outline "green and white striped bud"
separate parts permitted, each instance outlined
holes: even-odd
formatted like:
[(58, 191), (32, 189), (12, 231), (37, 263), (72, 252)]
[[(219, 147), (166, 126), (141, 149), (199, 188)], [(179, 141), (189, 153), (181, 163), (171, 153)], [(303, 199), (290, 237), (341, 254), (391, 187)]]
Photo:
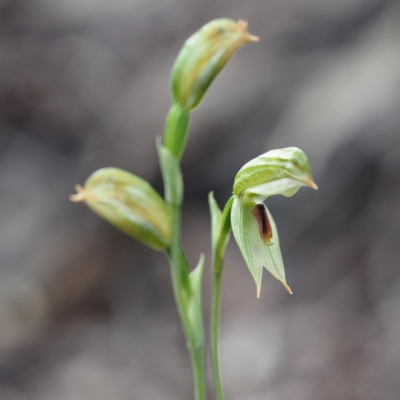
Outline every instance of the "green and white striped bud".
[(231, 211), (231, 222), (233, 234), (245, 261), (255, 281), (257, 288), (257, 297), (260, 296), (263, 267), (267, 269), (272, 275), (282, 283), (289, 293), (293, 293), (286, 283), (284, 267), (279, 244), (279, 238), (277, 228), (271, 214), (263, 202), (269, 196), (280, 194), (288, 197), (294, 195), (301, 186), (308, 186), (316, 190), (318, 186), (314, 183), (307, 157), (303, 151), (294, 147), (282, 149), (272, 150), (252, 160), (243, 166), (236, 176), (233, 189), (234, 199)]
[(208, 23), (187, 39), (175, 62), (172, 73), (172, 90), (174, 103), (178, 104), (185, 109), (190, 110), (196, 107), (199, 103), (210, 85), (214, 79), (233, 55), (236, 50), (247, 43), (259, 41), (258, 37), (252, 35), (247, 32), (247, 22), (240, 20), (238, 22), (228, 19), (217, 19)]
[(77, 194), (69, 196), (74, 203), (83, 201), (95, 212), (103, 218), (127, 234), (156, 250), (163, 250), (169, 247), (171, 239), (171, 227), (169, 211), (164, 201), (148, 182), (126, 171), (115, 168), (103, 168), (92, 174), (87, 180), (83, 188), (78, 185), (76, 186)]
[(190, 120), (190, 111), (199, 104), (208, 88), (218, 74), (233, 55), (238, 48), (248, 43), (259, 41), (258, 37), (252, 35), (247, 32), (247, 22), (241, 20), (237, 22), (227, 19), (217, 19), (208, 23), (187, 39), (176, 60), (171, 74), (171, 85), (173, 100), (173, 104), (167, 118), (164, 137), (164, 144), (178, 161), (182, 158), (185, 147)]

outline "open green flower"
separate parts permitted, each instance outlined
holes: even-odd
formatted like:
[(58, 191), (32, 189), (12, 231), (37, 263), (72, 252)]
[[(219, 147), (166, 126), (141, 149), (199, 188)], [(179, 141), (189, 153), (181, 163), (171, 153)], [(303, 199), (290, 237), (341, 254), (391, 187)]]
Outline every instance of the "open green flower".
[(77, 194), (70, 196), (71, 201), (78, 202), (84, 201), (90, 208), (103, 218), (129, 235), (156, 250), (163, 250), (169, 247), (171, 240), (171, 224), (169, 211), (164, 201), (152, 187), (149, 183), (135, 175), (117, 168), (103, 168), (93, 173), (86, 181), (84, 187), (76, 186)]
[(272, 275), (282, 283), (288, 292), (293, 293), (286, 283), (284, 267), (280, 249), (278, 232), (271, 214), (263, 202), (267, 197), (278, 194), (289, 197), (296, 193), (301, 186), (308, 186), (316, 190), (318, 186), (314, 183), (307, 157), (303, 151), (294, 147), (282, 149), (272, 150), (252, 160), (243, 166), (235, 177), (233, 192), (234, 198), (231, 211), (231, 222), (233, 234), (245, 261), (255, 281), (257, 289), (257, 297), (260, 297), (263, 266), (267, 269)]

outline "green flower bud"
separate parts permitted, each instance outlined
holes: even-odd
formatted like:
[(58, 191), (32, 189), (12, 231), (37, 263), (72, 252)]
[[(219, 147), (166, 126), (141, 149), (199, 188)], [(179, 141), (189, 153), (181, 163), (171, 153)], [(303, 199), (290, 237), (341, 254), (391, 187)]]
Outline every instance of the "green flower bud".
[(204, 26), (190, 37), (186, 41), (175, 62), (172, 73), (172, 89), (174, 102), (189, 110), (194, 108), (198, 105), (209, 86), (217, 75), (229, 60), (238, 48), (248, 43), (259, 41), (258, 37), (252, 35), (247, 32), (247, 22), (240, 20), (237, 22), (227, 19), (218, 19), (210, 22)]
[(278, 231), (271, 214), (263, 202), (269, 196), (279, 194), (286, 196), (292, 196), (302, 186), (308, 186), (317, 190), (317, 186), (313, 181), (309, 164), (306, 156), (302, 150), (293, 147), (284, 149), (272, 150), (254, 159), (243, 166), (236, 176), (233, 189), (234, 199), (231, 211), (231, 224), (233, 233), (239, 248), (256, 284), (258, 297), (260, 296), (263, 266), (267, 269), (272, 275), (282, 283), (288, 292), (293, 293), (286, 283), (284, 267), (280, 249)]
[(78, 202), (83, 201), (94, 211), (103, 218), (129, 235), (156, 250), (162, 250), (169, 247), (171, 239), (171, 228), (169, 211), (164, 201), (152, 187), (144, 180), (128, 172), (115, 168), (105, 168), (97, 171), (88, 178), (83, 189), (80, 185), (76, 185), (77, 194), (70, 196), (71, 201)]

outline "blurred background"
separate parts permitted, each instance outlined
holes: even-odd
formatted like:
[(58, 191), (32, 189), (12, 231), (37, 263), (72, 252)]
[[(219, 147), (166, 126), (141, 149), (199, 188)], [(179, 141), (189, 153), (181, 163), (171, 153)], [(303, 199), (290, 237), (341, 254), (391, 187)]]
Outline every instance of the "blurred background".
[[(267, 201), (279, 228), (288, 282), (295, 294), (290, 297), (278, 282), (265, 272), (261, 299), (257, 300), (255, 286), (233, 240), (229, 246), (225, 266), (222, 308), (221, 354), (227, 399), (236, 400), (398, 400), (400, 396), (400, 0), (257, 0), (253, 1), (225, 0), (0, 0), (0, 400), (181, 400), (193, 398), (188, 356), (174, 304), (166, 258), (124, 236), (81, 204), (70, 203), (67, 196), (95, 170), (106, 165), (124, 168), (150, 181), (161, 193), (162, 185), (155, 149), (155, 137), (162, 134), (164, 120), (170, 106), (169, 75), (173, 62), (185, 39), (209, 20), (219, 17), (248, 19), (250, 32), (261, 37), (260, 43), (242, 48), (217, 79), (194, 114), (183, 166), (186, 189), (183, 241), (193, 266), (202, 250), (210, 261), (207, 194), (212, 189), (221, 207), (230, 196), (234, 176), (245, 162), (272, 148), (298, 146), (307, 153), (320, 191), (301, 189), (293, 198), (275, 197)], [(206, 268), (204, 293), (206, 316), (210, 291), (210, 271)]]

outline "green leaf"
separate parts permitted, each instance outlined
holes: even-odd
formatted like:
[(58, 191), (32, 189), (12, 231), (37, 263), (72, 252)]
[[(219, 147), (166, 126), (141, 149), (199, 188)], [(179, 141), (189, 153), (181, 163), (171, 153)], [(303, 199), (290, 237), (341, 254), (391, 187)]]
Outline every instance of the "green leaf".
[(164, 182), (165, 196), (167, 203), (174, 206), (178, 206), (182, 203), (183, 191), (183, 183), (182, 176), (180, 168), (179, 163), (176, 158), (172, 155), (171, 151), (162, 144), (160, 138), (157, 141), (157, 148), (159, 157), (160, 165), (163, 177)]
[(204, 256), (202, 253), (196, 267), (189, 275), (189, 280), (191, 289), (191, 293), (188, 301), (187, 308), (187, 312), (188, 318), (190, 322), (190, 328), (192, 332), (192, 337), (196, 338), (196, 343), (194, 343), (194, 346), (201, 346), (203, 342), (203, 328), (202, 305), (202, 278), (204, 266)]
[(212, 244), (215, 248), (217, 241), (219, 237), (220, 229), (220, 225), (222, 214), (221, 210), (220, 210), (212, 192), (210, 192), (208, 198), (211, 217), (211, 224), (212, 240)]
[(212, 234), (212, 248), (214, 254), (218, 252), (222, 258), (229, 240), (229, 236), (231, 228), (231, 222), (230, 215), (232, 204), (234, 199), (233, 196), (229, 199), (224, 208), (223, 212), (219, 209), (218, 205), (213, 196), (213, 192), (209, 192), (209, 204), (211, 216)]
[(76, 202), (83, 201), (94, 211), (103, 218), (129, 235), (154, 249), (163, 250), (169, 246), (171, 239), (171, 224), (169, 211), (164, 201), (152, 187), (149, 183), (135, 175), (117, 168), (104, 168), (97, 171), (90, 176), (83, 187), (76, 186), (78, 193), (69, 197)]
[(257, 290), (257, 297), (260, 297), (263, 268), (264, 267), (277, 279), (282, 283), (289, 293), (292, 293), (289, 287), (286, 283), (284, 267), (280, 249), (278, 232), (274, 221), (268, 209), (262, 204), (269, 222), (272, 233), (272, 237), (267, 244), (263, 241), (258, 222), (252, 211), (256, 204), (245, 204), (237, 197), (235, 197), (231, 211), (231, 221), (233, 234), (244, 259), (256, 284)]
[(226, 238), (229, 234), (231, 230), (231, 217), (230, 219), (231, 214), (231, 210), (234, 199), (234, 196), (231, 196), (231, 197), (226, 204), (222, 213), (221, 220), (221, 236)]

